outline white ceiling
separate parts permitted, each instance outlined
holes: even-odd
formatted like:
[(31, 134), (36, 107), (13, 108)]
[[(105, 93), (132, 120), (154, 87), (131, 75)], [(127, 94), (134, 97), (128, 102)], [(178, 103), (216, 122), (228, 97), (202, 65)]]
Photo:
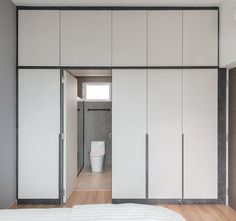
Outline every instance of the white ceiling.
[(161, 5), (170, 6), (209, 6), (218, 5), (224, 0), (12, 0), (16, 5), (23, 6), (157, 6)]
[(99, 77), (112, 76), (111, 70), (76, 70), (70, 69), (72, 70), (68, 70), (69, 72), (75, 76), (80, 77)]

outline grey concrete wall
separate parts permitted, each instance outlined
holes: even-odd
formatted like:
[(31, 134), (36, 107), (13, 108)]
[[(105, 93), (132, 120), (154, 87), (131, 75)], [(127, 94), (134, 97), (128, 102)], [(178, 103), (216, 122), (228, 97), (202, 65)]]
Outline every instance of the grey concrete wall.
[(15, 46), (16, 48), (15, 39), (15, 5), (9, 0), (1, 0), (0, 3), (0, 208), (5, 208), (11, 204), (15, 200), (16, 178), (16, 143), (15, 139), (16, 135), (15, 117), (16, 103), (15, 101), (16, 97), (15, 81), (16, 77), (15, 70)]
[(106, 149), (104, 164), (106, 166), (111, 166), (111, 160), (112, 142), (111, 144), (112, 139), (108, 136), (112, 131), (112, 112), (110, 111), (88, 111), (88, 109), (109, 109), (113, 108), (111, 102), (85, 102), (84, 107), (84, 120), (85, 118), (84, 125), (84, 165), (86, 166), (90, 166), (90, 159), (91, 141), (105, 141)]

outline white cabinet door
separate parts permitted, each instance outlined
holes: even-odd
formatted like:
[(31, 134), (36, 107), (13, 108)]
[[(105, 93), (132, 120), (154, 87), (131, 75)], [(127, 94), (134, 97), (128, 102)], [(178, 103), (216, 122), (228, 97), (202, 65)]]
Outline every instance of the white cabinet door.
[(73, 11), (69, 11), (61, 11), (61, 64), (64, 66), (107, 66), (111, 65), (111, 11), (86, 11), (81, 10)]
[(195, 10), (183, 11), (183, 65), (188, 66), (217, 66), (218, 62), (218, 10), (201, 10), (193, 11)]
[(178, 11), (171, 10), (169, 11), (162, 10), (158, 11), (149, 11), (148, 14), (148, 66), (181, 66), (182, 64), (182, 11), (178, 10)]
[(112, 14), (112, 66), (145, 66), (147, 62), (147, 20), (147, 11), (113, 11)]
[(145, 145), (146, 123), (146, 70), (113, 70), (112, 77), (112, 145), (112, 199), (133, 198), (145, 198)]
[(63, 174), (64, 179), (63, 183), (65, 192), (63, 200), (65, 204), (69, 198), (76, 187), (77, 183), (77, 121), (77, 79), (68, 72), (64, 71), (64, 80), (65, 78), (64, 85), (64, 131), (65, 135), (64, 146), (64, 163), (63, 161), (64, 169), (64, 176)]
[(43, 10), (20, 10), (18, 19), (19, 25), (19, 35), (18, 42), (19, 52), (18, 61), (20, 66), (59, 66), (59, 46), (60, 48), (59, 39), (59, 11)]
[(60, 123), (60, 70), (19, 70), (18, 107), (18, 143), (18, 199), (58, 199), (59, 195), (59, 145)]
[(217, 121), (217, 82), (218, 75), (216, 70), (183, 70), (183, 121), (184, 143), (184, 198), (189, 199), (217, 199)]
[(148, 70), (148, 122), (149, 144), (149, 199), (168, 199), (182, 198), (182, 70)]

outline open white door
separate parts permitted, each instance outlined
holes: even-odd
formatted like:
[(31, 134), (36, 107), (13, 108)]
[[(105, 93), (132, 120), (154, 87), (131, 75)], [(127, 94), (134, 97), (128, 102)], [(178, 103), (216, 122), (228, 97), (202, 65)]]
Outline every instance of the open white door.
[(64, 193), (63, 202), (66, 203), (72, 193), (75, 189), (77, 184), (77, 79), (68, 72), (64, 71), (64, 132), (65, 136), (64, 143), (64, 178), (63, 182), (64, 188)]

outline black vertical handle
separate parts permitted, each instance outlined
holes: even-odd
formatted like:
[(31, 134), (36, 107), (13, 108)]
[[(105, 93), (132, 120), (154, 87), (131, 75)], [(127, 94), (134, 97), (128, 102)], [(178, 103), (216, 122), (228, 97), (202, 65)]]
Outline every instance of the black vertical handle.
[(184, 133), (182, 133), (182, 199), (184, 199), (184, 140), (185, 142), (184, 137)]
[(148, 180), (149, 172), (149, 134), (146, 134), (145, 139), (145, 153), (146, 151), (145, 156), (145, 174), (146, 178), (145, 185), (145, 196), (147, 200), (148, 198), (148, 192), (149, 178)]

